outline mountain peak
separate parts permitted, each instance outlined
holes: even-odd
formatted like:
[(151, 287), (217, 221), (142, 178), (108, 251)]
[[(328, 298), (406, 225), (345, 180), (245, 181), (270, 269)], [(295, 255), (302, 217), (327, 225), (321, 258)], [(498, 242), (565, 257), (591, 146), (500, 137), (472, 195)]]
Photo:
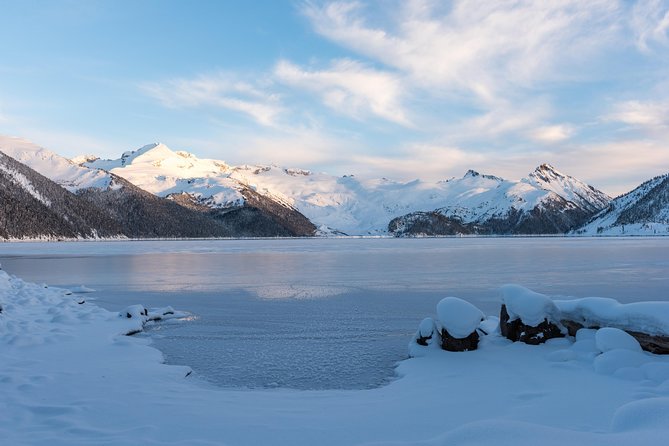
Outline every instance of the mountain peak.
[(493, 175), (482, 174), (474, 170), (470, 169), (469, 169), (463, 177), (463, 179), (470, 178), (480, 177), (486, 179), (498, 181), (505, 181), (501, 178)]
[(553, 177), (554, 178), (563, 178), (567, 176), (558, 171), (555, 167), (548, 163), (543, 163), (537, 167), (531, 175), (536, 175), (542, 177), (543, 180), (549, 181), (549, 178)]
[(607, 206), (610, 199), (606, 194), (571, 176), (561, 173), (551, 165), (547, 163), (543, 163), (534, 170), (528, 177), (522, 181), (544, 190), (551, 191), (582, 208), (589, 211), (597, 211)]

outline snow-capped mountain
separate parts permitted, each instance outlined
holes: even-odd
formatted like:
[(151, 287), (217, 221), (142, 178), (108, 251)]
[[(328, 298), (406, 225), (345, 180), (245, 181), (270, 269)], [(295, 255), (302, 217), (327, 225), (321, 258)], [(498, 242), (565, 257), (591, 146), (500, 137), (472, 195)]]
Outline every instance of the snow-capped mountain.
[[(525, 179), (514, 182), (469, 170), (463, 178), (437, 182), (412, 181), (405, 183), (388, 180), (361, 180), (352, 175), (340, 177), (298, 169), (289, 169), (276, 166), (231, 166), (222, 161), (198, 158), (188, 152), (176, 152), (161, 144), (152, 144), (124, 154), (117, 160), (101, 160), (90, 157), (82, 158), (84, 166), (105, 169), (157, 195), (175, 199), (187, 196), (193, 204), (216, 209), (226, 209), (247, 201), (247, 190), (295, 209), (304, 215), (324, 233), (343, 233), (351, 235), (378, 235), (387, 233), (390, 220), (409, 214), (437, 210), (440, 215), (471, 225), (490, 222), (485, 231), (554, 233), (566, 231), (606, 205), (610, 198), (603, 193), (572, 177), (565, 175), (548, 165), (541, 165)], [(527, 217), (534, 211), (542, 225), (533, 227)], [(546, 213), (567, 215), (555, 215), (545, 219)], [(514, 220), (506, 226), (501, 220)], [(391, 233), (398, 233), (398, 228), (392, 228)]]
[(317, 227), (320, 234), (377, 235), (391, 234), (398, 235), (472, 233), (498, 234), (517, 233), (563, 233), (581, 224), (608, 204), (610, 198), (596, 189), (545, 164), (520, 181), (511, 181), (469, 170), (463, 177), (434, 182), (421, 181), (399, 182), (386, 179), (360, 179), (352, 175), (336, 176), (294, 168), (254, 165), (232, 166), (220, 160), (202, 159), (185, 151), (173, 151), (164, 144), (154, 143), (122, 154), (118, 159), (103, 160), (89, 154), (70, 161), (24, 140), (0, 137), (0, 147), (67, 188), (94, 201), (106, 197), (105, 205), (115, 209), (113, 203), (121, 194), (112, 190), (122, 188), (127, 194), (131, 186), (215, 219), (233, 228), (233, 236), (254, 235), (313, 235)]
[(645, 182), (632, 191), (613, 200), (606, 208), (596, 215), (585, 225), (576, 231), (577, 234), (592, 235), (669, 235), (669, 173)]
[(554, 192), (563, 198), (575, 204), (582, 209), (588, 211), (595, 212), (607, 206), (611, 199), (608, 195), (581, 181), (573, 177), (561, 173), (549, 164), (542, 164), (529, 174), (527, 179), (522, 180), (541, 189)]
[(244, 201), (239, 185), (236, 181), (229, 179), (230, 167), (221, 161), (197, 158), (193, 155), (183, 151), (175, 152), (163, 144), (157, 143), (142, 147), (136, 151), (126, 152), (119, 159), (111, 160), (102, 160), (89, 155), (74, 159), (81, 162), (81, 166), (108, 171), (124, 178), (139, 187), (154, 194), (165, 197), (185, 192), (190, 194), (200, 202), (214, 208), (226, 208), (243, 205)]
[(521, 181), (509, 181), (490, 175), (483, 175), (470, 170), (460, 179), (451, 180), (445, 183), (447, 204), (432, 210), (413, 212), (390, 221), (389, 231), (397, 236), (416, 235), (486, 234), (553, 234), (562, 233), (579, 226), (596, 212), (606, 206), (610, 198), (602, 192), (572, 177), (561, 173), (548, 164), (543, 164)]
[(89, 169), (78, 165), (72, 161), (25, 139), (0, 135), (0, 150), (10, 157), (28, 166), (57, 183), (71, 192), (76, 192), (82, 189), (90, 188), (107, 189), (111, 184), (112, 178), (107, 172), (95, 169)]
[[(184, 190), (178, 183), (188, 184), (195, 181), (189, 178), (176, 182), (166, 194), (157, 193), (159, 189), (169, 188), (165, 179), (171, 170), (190, 170), (192, 176), (205, 176), (225, 168), (216, 161), (204, 160), (194, 167), (193, 160), (185, 160), (184, 152), (173, 152), (162, 144), (153, 144), (133, 152), (127, 152), (118, 160), (105, 162), (91, 156), (81, 157), (74, 162), (21, 138), (0, 136), (0, 150), (13, 157), (96, 206), (104, 208), (110, 217), (122, 225), (124, 235), (131, 237), (253, 237), (276, 236), (304, 236), (313, 235), (316, 229), (306, 218), (291, 208), (276, 203), (234, 183), (234, 188), (227, 185), (214, 190), (211, 184), (204, 184), (204, 189), (214, 194), (202, 203), (193, 203), (189, 194), (186, 199), (179, 194)], [(134, 181), (129, 181), (108, 171), (129, 172)], [(166, 195), (174, 199), (165, 200)]]

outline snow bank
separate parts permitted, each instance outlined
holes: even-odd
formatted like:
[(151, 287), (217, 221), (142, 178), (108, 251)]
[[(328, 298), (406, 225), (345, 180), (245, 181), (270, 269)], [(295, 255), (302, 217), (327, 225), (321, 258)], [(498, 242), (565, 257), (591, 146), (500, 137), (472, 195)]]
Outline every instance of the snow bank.
[(466, 301), (456, 297), (446, 297), (437, 304), (437, 312), (439, 320), (448, 333), (455, 338), (462, 339), (472, 334), (479, 326), (481, 322), (485, 317), (483, 313), (478, 308)]
[(624, 331), (616, 328), (605, 327), (596, 331), (595, 338), (596, 347), (602, 352), (607, 352), (616, 349), (620, 349), (641, 352), (641, 347), (638, 341), (630, 335)]
[(613, 299), (597, 297), (590, 297), (572, 300), (556, 300), (555, 304), (561, 312), (563, 319), (568, 319), (586, 326), (606, 326), (642, 332), (647, 334), (669, 336), (669, 302), (642, 302), (622, 304)]
[(419, 325), (419, 330), (418, 328), (417, 336), (421, 338), (431, 338), (436, 331), (435, 323), (433, 319), (428, 317), (428, 318), (423, 319)]

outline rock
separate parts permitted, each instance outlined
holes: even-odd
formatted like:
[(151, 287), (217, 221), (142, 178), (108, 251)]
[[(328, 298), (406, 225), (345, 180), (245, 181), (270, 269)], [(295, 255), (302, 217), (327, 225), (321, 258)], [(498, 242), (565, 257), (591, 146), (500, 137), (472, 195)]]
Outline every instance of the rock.
[(564, 337), (560, 327), (546, 318), (536, 326), (526, 325), (519, 318), (511, 321), (506, 307), (503, 303), (500, 313), (500, 331), (503, 336), (512, 341), (518, 341), (533, 345), (537, 345), (543, 343), (552, 338)]
[(441, 331), (441, 346), (443, 350), (454, 352), (459, 352), (476, 350), (478, 348), (479, 336), (477, 331), (472, 332), (471, 334), (464, 338), (454, 338), (444, 327)]

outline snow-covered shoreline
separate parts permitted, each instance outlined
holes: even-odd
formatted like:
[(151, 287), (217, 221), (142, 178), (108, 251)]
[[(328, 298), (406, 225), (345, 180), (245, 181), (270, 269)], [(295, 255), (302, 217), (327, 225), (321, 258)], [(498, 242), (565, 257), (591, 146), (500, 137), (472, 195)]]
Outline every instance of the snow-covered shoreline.
[(389, 235), (335, 235), (307, 237), (212, 237), (190, 238), (186, 237), (176, 238), (130, 238), (126, 237), (70, 238), (56, 237), (24, 238), (12, 238), (6, 239), (0, 238), (0, 243), (42, 243), (79, 242), (125, 242), (178, 241), (210, 241), (271, 240), (335, 240), (342, 239), (346, 240), (391, 239), (409, 240), (414, 239), (541, 239), (629, 239), (648, 239), (669, 237), (669, 232), (665, 233), (647, 234), (642, 233), (612, 234), (539, 234), (502, 235), (498, 234), (493, 235), (471, 234), (445, 235), (419, 235), (400, 237)]
[(240, 391), (216, 389), (198, 380), (187, 367), (163, 364), (162, 353), (151, 347), (148, 338), (123, 336), (132, 320), (96, 306), (61, 290), (28, 283), (0, 271), (0, 360), (0, 436), (6, 444), (306, 444), (342, 445), (365, 444), (535, 444), (539, 438), (543, 444), (661, 444), (669, 432), (669, 358), (639, 352), (644, 360), (616, 374), (594, 370), (596, 352), (587, 340), (557, 339), (539, 347), (512, 343), (498, 336), (484, 336), (477, 351), (460, 354), (425, 348), (425, 356), (404, 361), (396, 368), (400, 378), (385, 387), (361, 391), (302, 391), (286, 390)]

